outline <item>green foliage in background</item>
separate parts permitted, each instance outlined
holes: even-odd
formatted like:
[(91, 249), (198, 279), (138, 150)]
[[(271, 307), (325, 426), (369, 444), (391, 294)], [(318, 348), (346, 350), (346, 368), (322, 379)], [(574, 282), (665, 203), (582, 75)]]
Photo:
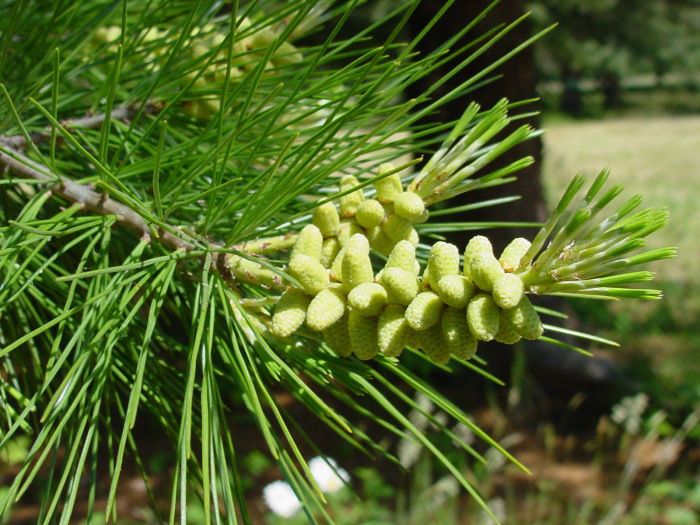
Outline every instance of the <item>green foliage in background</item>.
[(536, 27), (546, 27), (554, 22), (560, 24), (561, 29), (537, 44), (538, 66), (545, 79), (563, 79), (572, 74), (585, 78), (600, 78), (607, 73), (621, 76), (650, 73), (660, 78), (669, 73), (696, 74), (698, 65), (697, 50), (700, 40), (700, 8), (694, 0), (536, 0), (528, 2)]

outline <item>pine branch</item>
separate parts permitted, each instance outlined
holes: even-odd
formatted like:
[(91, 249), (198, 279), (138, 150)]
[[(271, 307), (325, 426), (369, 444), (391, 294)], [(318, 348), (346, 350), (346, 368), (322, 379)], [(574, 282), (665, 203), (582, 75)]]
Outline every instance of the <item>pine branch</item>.
[[(102, 125), (107, 117), (107, 113), (99, 113), (72, 119), (67, 119), (60, 121), (62, 126), (66, 129), (74, 128), (93, 129)], [(17, 150), (26, 148), (28, 144), (26, 135), (18, 134), (16, 135), (0, 136), (0, 145)], [(121, 106), (113, 110), (110, 114), (110, 121), (127, 121), (136, 114), (136, 108), (129, 106)], [(29, 137), (32, 143), (39, 144), (48, 140), (51, 136), (51, 128), (49, 127), (31, 134)], [(156, 111), (158, 107), (154, 104), (150, 104), (147, 109), (148, 113), (152, 113)]]
[[(447, 438), (480, 461), (484, 459), (442, 421), (429, 415), (431, 431), (415, 426), (406, 413), (420, 408), (408, 392), (415, 391), (526, 472), (525, 468), (455, 406), (396, 358), (403, 350), (446, 371), (460, 365), (500, 385), (475, 354), (478, 341), (537, 339), (577, 351), (582, 349), (554, 338), (563, 335), (611, 344), (600, 337), (542, 324), (539, 313), (552, 314), (528, 301), (537, 292), (593, 298), (651, 295), (625, 285), (648, 281), (650, 273), (625, 269), (670, 255), (670, 251), (633, 253), (666, 216), (656, 211), (632, 215), (629, 204), (604, 221), (590, 220), (616, 192), (578, 207), (563, 206), (532, 243), (520, 238), (496, 260), (487, 238), (474, 236), (465, 250), (440, 241), (426, 251), (429, 234), (509, 224), (425, 221), (445, 214), (511, 202), (514, 196), (436, 210), (425, 209), (465, 192), (507, 183), (533, 160), (527, 157), (497, 168), (491, 163), (507, 150), (538, 133), (524, 126), (504, 137), (507, 125), (528, 115), (511, 113), (525, 102), (501, 102), (491, 109), (471, 105), (457, 122), (420, 124), (423, 118), (491, 80), (496, 68), (533, 41), (525, 41), (441, 96), (436, 91), (517, 26), (524, 18), (456, 46), (494, 4), (428, 56), (414, 54), (418, 44), (450, 6), (451, 1), (406, 45), (397, 40), (417, 3), (401, 0), (365, 29), (345, 28), (357, 1), (233, 2), (230, 12), (211, 2), (148, 2), (120, 10), (117, 3), (76, 2), (46, 10), (32, 0), (0, 11), (0, 32), (8, 36), (0, 50), (0, 70), (5, 64), (3, 125), (13, 125), (0, 140), (0, 190), (0, 279), (0, 364), (8, 380), (0, 382), (4, 411), (0, 447), (21, 434), (30, 434), (33, 445), (0, 505), (0, 522), (7, 517), (15, 501), (40, 487), (43, 522), (74, 522), (77, 496), (90, 492), (89, 515), (104, 474), (111, 480), (105, 516), (116, 523), (120, 474), (125, 460), (141, 463), (136, 422), (147, 416), (158, 423), (176, 451), (170, 521), (179, 509), (184, 522), (190, 494), (200, 495), (207, 522), (248, 517), (227, 413), (234, 405), (245, 412), (308, 514), (331, 521), (298, 440), (307, 425), (280, 405), (274, 391), (280, 387), (350, 446), (394, 460), (393, 452), (359, 427), (355, 419), (372, 420), (399, 439), (408, 436), (431, 452), (495, 521), (486, 504), (459, 466), (437, 446)], [(383, 166), (404, 154), (426, 155), (439, 149), (418, 174)], [(409, 88), (452, 60), (457, 66), (415, 99), (405, 100)], [(114, 223), (142, 237), (137, 244), (114, 232)], [(58, 116), (80, 116), (81, 107), (105, 112), (59, 121)], [(56, 211), (46, 203), (53, 197), (70, 206)], [(320, 21), (319, 36), (301, 40)], [(96, 458), (108, 446), (108, 464)], [(390, 36), (373, 41), (383, 27)], [(56, 138), (66, 142), (57, 155)]]
[[(89, 186), (55, 174), (46, 166), (33, 161), (18, 151), (13, 149), (0, 147), (0, 170), (9, 172), (17, 176), (51, 184), (49, 191), (86, 210), (102, 215), (115, 216), (118, 223), (140, 235), (141, 239), (149, 242), (154, 239), (164, 246), (173, 250), (190, 251), (203, 247), (207, 253), (212, 253), (212, 268), (220, 273), (228, 282), (232, 278), (254, 284), (263, 284), (271, 288), (283, 289), (287, 286), (279, 275), (250, 259), (235, 255), (220, 257), (225, 251), (223, 246), (217, 243), (198, 240), (197, 244), (170, 232), (179, 230), (175, 227), (159, 228), (156, 233), (141, 216), (128, 206), (113, 199), (106, 193), (100, 193)], [(252, 242), (234, 246), (232, 250), (255, 254), (267, 253), (288, 248), (294, 241), (296, 237), (293, 233), (269, 238), (262, 238)], [(97, 125), (99, 118), (105, 119), (103, 115), (84, 118), (83, 123)]]
[[(0, 150), (0, 168), (4, 167), (17, 176), (51, 184), (50, 191), (72, 203), (78, 204), (87, 210), (103, 215), (113, 215), (117, 217), (117, 222), (138, 233), (144, 239), (152, 239), (151, 230), (143, 218), (127, 206), (111, 198), (107, 194), (96, 191), (87, 185), (81, 184), (62, 176), (48, 175), (49, 168), (33, 161), (16, 150), (10, 149)], [(157, 237), (162, 244), (172, 249), (191, 250), (196, 246), (192, 243), (166, 231), (160, 230)]]

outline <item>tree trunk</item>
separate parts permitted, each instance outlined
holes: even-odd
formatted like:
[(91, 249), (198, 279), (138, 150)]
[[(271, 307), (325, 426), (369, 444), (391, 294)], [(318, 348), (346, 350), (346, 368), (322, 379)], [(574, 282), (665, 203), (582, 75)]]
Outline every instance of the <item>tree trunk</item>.
[[(459, 220), (540, 221), (547, 215), (540, 178), (540, 162), (542, 155), (542, 143), (538, 137), (516, 146), (500, 159), (498, 165), (503, 165), (528, 155), (535, 157), (536, 163), (519, 173), (517, 181), (506, 185), (486, 190), (479, 190), (478, 194), (468, 193), (453, 200), (454, 205), (515, 194), (523, 196), (521, 200), (503, 206), (471, 212)], [(484, 107), (489, 107), (505, 96), (512, 102), (536, 97), (536, 84), (533, 49), (529, 46), (492, 74), (503, 76), (467, 96), (474, 99)], [(459, 31), (482, 11), (488, 3), (460, 1), (455, 3), (421, 44), (421, 52), (426, 53), (433, 50), (449, 36)], [(530, 21), (525, 20), (495, 45), (469, 65), (464, 72), (456, 76), (442, 88), (439, 94), (446, 93), (474, 73), (485, 68), (531, 36)], [(524, 13), (521, 0), (503, 0), (459, 43), (451, 47), (455, 49), (471, 40), (477, 35), (502, 23), (510, 23)], [(414, 34), (441, 8), (441, 2), (426, 1), (421, 3), (414, 16), (412, 27)], [(447, 104), (433, 118), (445, 121), (458, 118), (464, 110), (466, 100), (462, 97)], [(424, 80), (423, 84), (413, 87), (417, 95), (451, 70), (456, 64), (448, 63)], [(499, 230), (486, 232), (495, 242), (495, 247), (500, 248), (508, 237), (529, 233), (524, 231)], [(540, 127), (539, 117), (530, 117), (527, 122), (534, 127)], [(465, 244), (466, 237), (452, 239), (459, 245)], [(508, 129), (512, 130), (525, 122), (519, 121)]]

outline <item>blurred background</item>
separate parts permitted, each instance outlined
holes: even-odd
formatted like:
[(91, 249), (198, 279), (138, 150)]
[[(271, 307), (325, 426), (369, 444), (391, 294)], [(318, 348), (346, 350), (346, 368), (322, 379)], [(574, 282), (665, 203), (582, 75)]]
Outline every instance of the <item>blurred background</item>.
[[(613, 182), (625, 184), (627, 196), (642, 192), (648, 206), (670, 208), (671, 224), (652, 238), (657, 246), (678, 245), (680, 257), (658, 265), (658, 285), (667, 295), (662, 302), (612, 304), (589, 301), (551, 304), (567, 313), (568, 328), (586, 330), (621, 343), (613, 350), (591, 344), (592, 358), (563, 349), (534, 345), (514, 350), (495, 346), (485, 349), (484, 356), (505, 387), (468, 375), (448, 375), (427, 367), (421, 372), (450, 395), (533, 472), (529, 476), (506, 463), (495, 451), (479, 449), (489, 461), (482, 465), (443, 441), (441, 450), (459, 464), (505, 524), (691, 525), (700, 523), (700, 167), (700, 3), (696, 0), (502, 0), (474, 29), (469, 38), (531, 12), (501, 43), (476, 59), (465, 74), (478, 71), (555, 22), (559, 26), (494, 71), (492, 81), (469, 95), (486, 106), (505, 96), (513, 100), (540, 98), (528, 106), (533, 124), (546, 130), (540, 141), (529, 141), (511, 155), (531, 154), (539, 161), (513, 185), (493, 190), (492, 196), (519, 193), (525, 198), (502, 209), (490, 207), (487, 215), (470, 214), (465, 220), (541, 220), (572, 176), (579, 171), (593, 177), (601, 168), (610, 167)], [(361, 457), (346, 445), (307, 428), (321, 449), (304, 451), (308, 457), (321, 454), (329, 461), (316, 461), (319, 483), (328, 494), (331, 515), (339, 524), (481, 524), (489, 521), (453, 479), (412, 443), (394, 440), (366, 420), (365, 428), (383, 446), (397, 451), (401, 466)], [(241, 470), (251, 506), (251, 521), (262, 524), (307, 523), (307, 519), (263, 449), (257, 435), (243, 431), (239, 445)], [(488, 5), (485, 1), (457, 1), (422, 45), (424, 53), (464, 26)], [(134, 465), (134, 477), (123, 483), (119, 515), (132, 517), (133, 523), (158, 523), (147, 504), (149, 497)], [(166, 466), (171, 459), (154, 444), (146, 471), (163, 473), (153, 484), (167, 508), (170, 483)], [(29, 445), (19, 439), (0, 454), (0, 477), (9, 476)], [(362, 27), (392, 6), (389, 0), (374, 0), (359, 11), (351, 25)], [(413, 16), (410, 29), (415, 35), (443, 3), (425, 0)], [(414, 423), (430, 431), (429, 416), (446, 417), (424, 399), (417, 399), (425, 414), (410, 414)], [(432, 118), (448, 120), (459, 116), (467, 102), (459, 99)], [(13, 523), (35, 523), (36, 509), (26, 507), (13, 516)], [(203, 523), (203, 511), (195, 506), (189, 509), (189, 523)], [(514, 232), (491, 231), (501, 246)], [(446, 64), (429, 82), (446, 74), (454, 64)], [(459, 424), (453, 431), (469, 436), (469, 430)], [(464, 234), (454, 242), (465, 244)]]

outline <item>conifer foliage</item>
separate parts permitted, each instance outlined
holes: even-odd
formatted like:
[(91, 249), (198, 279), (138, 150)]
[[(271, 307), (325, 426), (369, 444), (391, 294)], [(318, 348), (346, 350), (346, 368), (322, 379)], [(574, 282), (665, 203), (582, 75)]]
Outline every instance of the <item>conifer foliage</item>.
[[(576, 177), (547, 222), (541, 228), (531, 239), (516, 238), (498, 255), (486, 237), (465, 233), (463, 247), (444, 242), (441, 233), (475, 229), (475, 224), (440, 222), (438, 218), (465, 207), (449, 208), (452, 196), (510, 182), (532, 159), (497, 164), (500, 155), (538, 133), (527, 126), (516, 126), (523, 103), (503, 100), (490, 109), (471, 103), (456, 122), (425, 124), (425, 116), (478, 87), (529, 40), (477, 74), (464, 75), (464, 67), (523, 20), (490, 31), (474, 19), (430, 55), (416, 54), (416, 46), (438, 19), (426, 20), (424, 31), (408, 42), (398, 38), (416, 3), (400, 0), (370, 26), (348, 36), (347, 24), (359, 2), (322, 0), (205, 2), (188, 0), (49, 2), (14, 0), (0, 3), (0, 407), (0, 450), (22, 435), (32, 441), (25, 460), (0, 503), (0, 516), (7, 519), (18, 500), (39, 501), (39, 523), (64, 523), (102, 511), (115, 522), (122, 469), (128, 467), (150, 480), (139, 423), (146, 420), (163, 430), (157, 445), (171, 451), (172, 499), (163, 520), (185, 522), (188, 500), (200, 499), (207, 523), (250, 523), (239, 470), (237, 428), (256, 425), (262, 445), (297, 494), (310, 520), (330, 521), (301, 449), (326, 445), (311, 442), (304, 429), (317, 420), (361, 453), (395, 458), (392, 450), (378, 445), (357, 422), (370, 417), (389, 434), (411, 437), (430, 452), (489, 513), (487, 506), (464, 474), (405, 413), (419, 407), (407, 390), (422, 392), (451, 419), (433, 421), (437, 431), (480, 462), (480, 454), (450, 429), (458, 421), (521, 468), (528, 470), (404, 362), (406, 356), (491, 377), (479, 343), (494, 340), (509, 344), (539, 338), (572, 349), (559, 335), (606, 340), (542, 323), (537, 295), (552, 294), (604, 299), (660, 297), (659, 291), (635, 287), (654, 276), (638, 267), (675, 254), (673, 249), (644, 251), (645, 237), (666, 223), (665, 210), (638, 210), (638, 196), (615, 209), (611, 204), (622, 188), (605, 189), (608, 172), (602, 172), (577, 201), (585, 180)], [(442, 80), (415, 100), (403, 97), (408, 88), (447, 60), (458, 60), (463, 82), (444, 96), (436, 95)], [(293, 417), (277, 399), (282, 389), (308, 411), (303, 421)], [(476, 193), (473, 207), (498, 206), (518, 197), (480, 202)], [(473, 45), (454, 47), (468, 33)]]

